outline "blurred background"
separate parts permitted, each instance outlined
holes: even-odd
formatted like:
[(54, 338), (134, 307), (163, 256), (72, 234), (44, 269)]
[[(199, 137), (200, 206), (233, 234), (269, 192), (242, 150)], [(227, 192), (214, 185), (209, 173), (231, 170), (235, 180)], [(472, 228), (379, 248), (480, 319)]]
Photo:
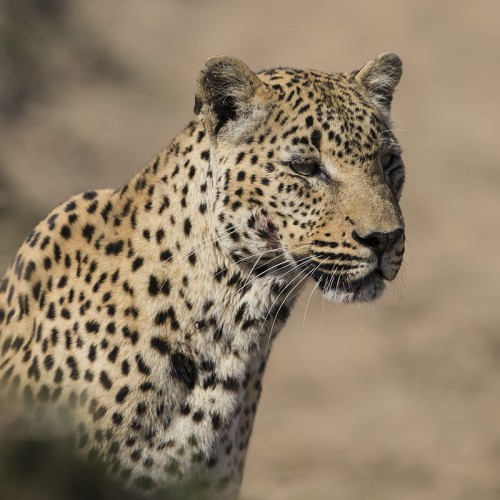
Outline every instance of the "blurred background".
[(402, 202), (407, 224), (407, 256), (403, 274), (380, 302), (370, 305), (339, 306), (326, 303), (311, 288), (302, 295), (292, 318), (276, 343), (270, 361), (249, 453), (242, 491), (242, 499), (415, 500), (489, 500), (500, 499), (500, 169), (498, 156), (500, 65), (500, 5), (495, 1), (412, 1), (254, 0), (250, 1), (194, 0), (109, 0), (105, 2), (74, 0), (0, 0), (0, 275), (27, 233), (52, 207), (77, 192), (96, 187), (118, 187), (155, 155), (191, 119), (197, 74), (207, 57), (226, 53), (241, 58), (254, 70), (280, 65), (340, 71), (356, 69), (383, 51), (396, 51), (404, 60), (404, 75), (393, 104), (394, 127), (404, 148), (408, 179)]

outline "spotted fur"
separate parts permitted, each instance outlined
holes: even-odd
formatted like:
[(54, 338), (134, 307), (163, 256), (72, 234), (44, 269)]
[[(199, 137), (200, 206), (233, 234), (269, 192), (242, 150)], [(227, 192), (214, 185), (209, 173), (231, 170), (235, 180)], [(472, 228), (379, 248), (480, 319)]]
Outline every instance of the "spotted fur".
[(140, 491), (152, 492), (194, 479), (222, 498), (236, 498), (271, 343), (287, 319), (296, 297), (308, 279), (315, 280), (327, 298), (342, 302), (372, 300), (382, 295), (385, 281), (394, 279), (401, 265), (404, 247), (404, 224), (398, 203), (404, 178), (401, 150), (390, 128), (389, 112), (393, 91), (401, 76), (401, 60), (387, 52), (357, 71), (341, 74), (278, 68), (256, 74), (240, 61), (226, 56), (209, 59), (200, 75), (195, 107), (196, 118), (148, 165), (119, 190), (87, 191), (60, 205), (29, 234), (0, 285), (0, 380), (13, 414), (20, 410), (27, 421), (33, 415), (44, 433), (62, 428), (72, 431), (79, 455), (104, 462), (114, 476)]

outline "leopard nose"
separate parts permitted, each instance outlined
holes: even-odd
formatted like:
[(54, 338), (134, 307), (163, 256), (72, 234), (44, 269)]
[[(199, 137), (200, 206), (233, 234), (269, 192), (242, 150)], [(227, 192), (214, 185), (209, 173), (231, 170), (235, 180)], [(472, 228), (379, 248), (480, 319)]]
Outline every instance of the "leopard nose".
[(352, 232), (352, 236), (354, 240), (364, 246), (369, 248), (379, 255), (388, 248), (403, 235), (403, 228), (398, 228), (392, 231), (386, 232), (374, 231), (361, 237), (354, 229)]

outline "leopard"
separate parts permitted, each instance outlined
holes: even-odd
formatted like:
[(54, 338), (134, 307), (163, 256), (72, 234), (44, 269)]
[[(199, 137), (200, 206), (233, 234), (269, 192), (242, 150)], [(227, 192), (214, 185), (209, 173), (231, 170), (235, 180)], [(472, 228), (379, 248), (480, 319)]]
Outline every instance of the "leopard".
[(8, 432), (42, 436), (68, 432), (77, 457), (99, 464), (121, 484), (147, 497), (193, 482), (209, 497), (234, 500), (238, 497), (251, 433), (262, 388), (262, 380), (273, 342), (285, 324), (301, 291), (311, 281), (325, 299), (340, 303), (369, 302), (379, 298), (401, 269), (405, 244), (405, 225), (399, 202), (404, 182), (403, 151), (393, 132), (390, 112), (393, 95), (402, 75), (402, 61), (395, 53), (385, 52), (355, 71), (334, 73), (283, 67), (255, 72), (239, 59), (222, 55), (208, 59), (198, 76), (193, 119), (162, 151), (118, 189), (88, 190), (60, 204), (27, 236), (0, 284), (0, 382), (6, 403), (2, 412)]

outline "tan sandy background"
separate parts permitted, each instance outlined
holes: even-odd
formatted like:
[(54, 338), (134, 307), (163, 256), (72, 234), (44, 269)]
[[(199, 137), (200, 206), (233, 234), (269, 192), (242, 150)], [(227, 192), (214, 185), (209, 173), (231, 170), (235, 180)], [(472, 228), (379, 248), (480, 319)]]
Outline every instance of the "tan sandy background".
[(394, 50), (404, 59), (404, 77), (395, 97), (393, 112), (398, 137), (404, 146), (408, 177), (402, 205), (407, 221), (408, 250), (403, 274), (384, 298), (374, 305), (343, 307), (322, 302), (320, 294), (304, 293), (290, 321), (275, 345), (266, 377), (242, 489), (243, 499), (414, 500), (500, 500), (500, 167), (499, 163), (500, 5), (497, 1), (328, 1), (74, 0), (0, 0), (0, 272), (4, 270), (24, 236), (49, 209), (74, 193), (93, 187), (117, 187), (156, 153), (191, 117), (197, 72), (207, 57), (223, 53), (237, 56), (256, 70), (279, 65), (315, 68), (328, 71), (352, 70), (383, 51)]

